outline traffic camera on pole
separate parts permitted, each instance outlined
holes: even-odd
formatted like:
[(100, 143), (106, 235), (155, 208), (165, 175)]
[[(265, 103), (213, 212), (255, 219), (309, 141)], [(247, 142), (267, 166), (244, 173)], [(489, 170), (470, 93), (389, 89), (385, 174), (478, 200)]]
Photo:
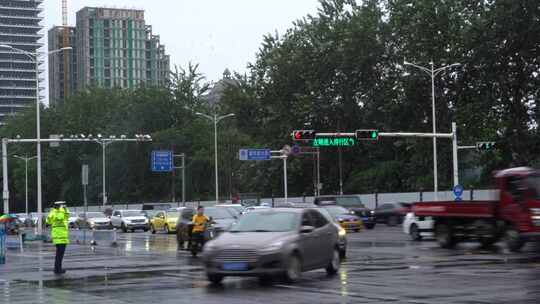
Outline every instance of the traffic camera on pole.
[(311, 141), (315, 139), (316, 134), (315, 130), (294, 130), (291, 134), (292, 140), (295, 141)]
[(372, 129), (368, 130), (356, 130), (356, 136), (357, 140), (378, 140), (379, 135), (379, 131), (377, 130)]
[(477, 142), (476, 145), (476, 149), (479, 151), (491, 151), (495, 149), (496, 147), (496, 143), (494, 142)]

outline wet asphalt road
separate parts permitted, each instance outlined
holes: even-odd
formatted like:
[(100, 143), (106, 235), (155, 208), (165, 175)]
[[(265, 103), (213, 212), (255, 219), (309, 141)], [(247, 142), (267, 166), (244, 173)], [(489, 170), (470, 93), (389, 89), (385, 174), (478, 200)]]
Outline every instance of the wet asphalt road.
[(144, 233), (140, 232), (120, 234), (120, 245), (116, 248), (102, 246), (94, 247), (73, 245), (68, 248), (65, 263), (68, 273), (61, 278), (51, 274), (54, 255), (52, 245), (31, 244), (23, 253), (9, 252), (7, 265), (0, 266), (0, 303), (226, 303), (468, 303), (540, 303), (540, 249), (534, 244), (527, 246), (523, 253), (515, 254), (507, 252), (501, 244), (489, 249), (481, 249), (474, 243), (462, 245), (455, 250), (440, 249), (434, 241), (413, 242), (397, 228), (381, 225), (372, 230), (349, 234), (348, 258), (342, 263), (341, 271), (336, 276), (328, 277), (324, 270), (307, 272), (297, 284), (287, 284), (279, 281), (269, 285), (260, 285), (256, 278), (226, 278), (221, 286), (212, 286), (206, 280), (199, 259), (189, 257), (187, 252), (177, 251), (174, 235)]

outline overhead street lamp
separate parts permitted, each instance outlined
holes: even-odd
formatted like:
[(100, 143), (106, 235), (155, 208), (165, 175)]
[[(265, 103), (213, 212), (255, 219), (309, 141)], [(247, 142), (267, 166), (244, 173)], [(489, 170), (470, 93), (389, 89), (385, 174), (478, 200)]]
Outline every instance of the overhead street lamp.
[[(410, 66), (417, 68), (425, 72), (431, 76), (431, 82), (432, 104), (432, 118), (433, 134), (437, 133), (436, 132), (436, 122), (435, 99), (435, 76), (447, 69), (462, 65), (459, 63), (455, 63), (435, 69), (433, 61), (430, 62), (430, 68), (425, 67), (412, 63), (405, 61), (404, 64)], [(437, 160), (437, 150), (436, 137), (433, 137), (433, 156), (434, 184), (434, 188), (435, 200), (438, 200), (438, 183)]]
[[(8, 174), (7, 166), (8, 168), (8, 152), (7, 145), (10, 143), (37, 143), (38, 139), (34, 138), (22, 138), (17, 135), (15, 139), (2, 138), (1, 142), (2, 146), (2, 175), (3, 191), (2, 195), (4, 208), (4, 212), (9, 212), (9, 197)], [(76, 142), (95, 142), (95, 141), (92, 135), (87, 135), (82, 134), (78, 135), (72, 135), (68, 138), (64, 137), (64, 135), (58, 135), (57, 138), (50, 138), (40, 139), (39, 141), (49, 143)], [(101, 140), (108, 142), (120, 141), (131, 142), (147, 142), (152, 141), (151, 135), (135, 135), (135, 138), (128, 138), (123, 134), (119, 139), (114, 136), (108, 138), (104, 138)], [(38, 226), (38, 236), (43, 234), (42, 226)], [(41, 206), (38, 206), (38, 214), (41, 215)], [(41, 217), (37, 220), (40, 222)]]
[(28, 162), (33, 159), (37, 158), (37, 156), (30, 157), (26, 157), (15, 155), (12, 157), (25, 161), (25, 212), (28, 216), (29, 211), (28, 204)]
[(102, 147), (102, 198), (103, 206), (107, 205), (108, 199), (106, 188), (106, 147), (111, 144), (115, 142), (144, 141), (151, 141), (152, 139), (150, 135), (142, 135), (136, 134), (134, 138), (128, 138), (124, 135), (121, 135), (118, 139), (115, 135), (111, 135), (107, 138), (99, 134), (95, 137), (91, 134), (87, 135), (81, 134), (79, 135), (72, 135), (72, 138), (80, 137), (87, 140), (92, 141), (98, 144)]
[(213, 115), (213, 116), (198, 112), (195, 112), (196, 115), (201, 116), (209, 120), (214, 123), (214, 130), (215, 162), (215, 195), (216, 203), (220, 202), (219, 201), (218, 170), (218, 158), (217, 137), (217, 124), (222, 120), (229, 117), (233, 117), (236, 115), (233, 113), (228, 114), (220, 116), (216, 114)]
[[(41, 147), (40, 138), (41, 140), (40, 131), (40, 105), (39, 82), (39, 66), (38, 53), (31, 53), (27, 51), (8, 45), (4, 44), (0, 44), (0, 48), (8, 49), (16, 53), (22, 54), (26, 56), (35, 64), (36, 81), (36, 126), (37, 162), (37, 196), (38, 230), (38, 234), (41, 235), (42, 233), (42, 195), (41, 172)], [(50, 51), (47, 54), (49, 55), (63, 51), (72, 50), (72, 47), (66, 47)]]

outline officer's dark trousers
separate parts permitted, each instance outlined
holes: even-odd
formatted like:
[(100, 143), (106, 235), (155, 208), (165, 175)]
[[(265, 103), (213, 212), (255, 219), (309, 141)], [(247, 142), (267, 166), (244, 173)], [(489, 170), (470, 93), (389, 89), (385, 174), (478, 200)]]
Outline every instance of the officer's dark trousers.
[(62, 262), (64, 255), (66, 247), (66, 244), (56, 244), (56, 252), (55, 263), (54, 272), (56, 273), (60, 273), (62, 269)]

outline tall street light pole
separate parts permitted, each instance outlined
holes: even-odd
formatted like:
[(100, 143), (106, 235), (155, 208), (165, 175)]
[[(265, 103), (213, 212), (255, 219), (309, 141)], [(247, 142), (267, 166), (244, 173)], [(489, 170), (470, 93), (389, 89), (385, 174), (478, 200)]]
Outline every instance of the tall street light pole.
[(87, 136), (90, 141), (94, 141), (102, 147), (102, 202), (104, 207), (108, 202), (108, 198), (106, 188), (106, 147), (111, 144), (115, 142), (138, 141), (151, 141), (151, 135), (135, 135), (135, 139), (129, 138), (128, 139), (125, 135), (121, 135), (119, 139), (114, 135), (109, 136), (109, 138), (106, 138), (99, 134), (98, 133), (97, 138), (92, 138), (92, 134)]
[(37, 156), (29, 157), (21, 157), (23, 156), (14, 155), (15, 158), (25, 161), (25, 212), (28, 216), (29, 211), (28, 204), (28, 162), (33, 159), (37, 158)]
[[(433, 134), (437, 133), (436, 132), (436, 122), (435, 99), (435, 76), (447, 69), (461, 65), (460, 63), (456, 63), (445, 66), (435, 69), (433, 61), (430, 62), (430, 68), (425, 67), (412, 63), (405, 61), (404, 64), (410, 66), (417, 68), (425, 72), (431, 76), (431, 84), (432, 106), (432, 122)], [(438, 200), (438, 181), (437, 158), (437, 150), (436, 137), (433, 137), (433, 160), (434, 182), (434, 188), (435, 200)]]
[(109, 141), (108, 142), (100, 140), (96, 140), (96, 143), (100, 144), (102, 148), (102, 198), (103, 206), (105, 206), (106, 205), (108, 200), (107, 196), (106, 187), (106, 147), (113, 142)]
[[(41, 147), (40, 124), (40, 105), (39, 82), (39, 66), (38, 53), (31, 53), (27, 51), (4, 44), (0, 44), (0, 48), (9, 49), (14, 52), (22, 54), (26, 56), (35, 64), (36, 88), (36, 125), (37, 163), (37, 191), (38, 235), (42, 235), (42, 194), (41, 171)], [(49, 55), (63, 51), (72, 50), (72, 47), (65, 47), (60, 49), (54, 50), (47, 53)]]
[(220, 121), (226, 118), (235, 116), (234, 112), (229, 114), (219, 116), (215, 113), (213, 116), (198, 112), (195, 113), (195, 114), (206, 118), (213, 122), (214, 126), (214, 137), (215, 170), (215, 199), (217, 204), (219, 201), (219, 195), (218, 172), (218, 157), (217, 136), (217, 126)]

